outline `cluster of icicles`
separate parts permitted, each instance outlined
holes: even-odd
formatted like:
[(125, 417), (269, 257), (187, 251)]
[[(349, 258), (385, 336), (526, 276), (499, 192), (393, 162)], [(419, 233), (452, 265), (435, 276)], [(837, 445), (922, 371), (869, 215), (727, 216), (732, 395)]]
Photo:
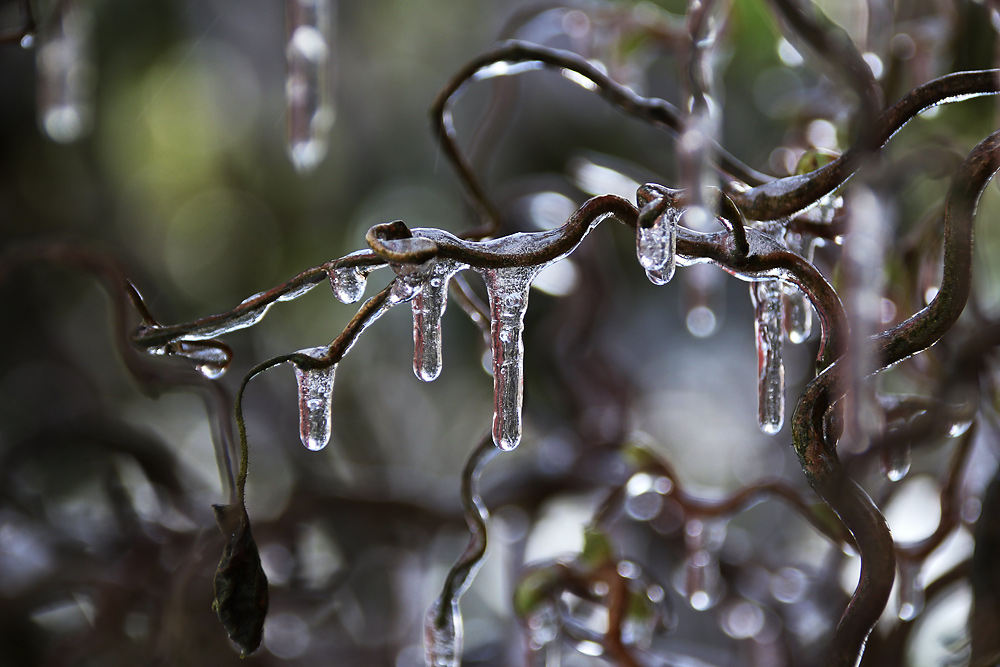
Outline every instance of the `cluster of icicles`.
[[(66, 0), (57, 4), (51, 16), (44, 17), (38, 35), (30, 34), (21, 39), (24, 48), (37, 48), (37, 105), (39, 126), (51, 140), (62, 143), (75, 141), (88, 133), (93, 123), (93, 103), (96, 75), (94, 60), (92, 0)], [(313, 171), (326, 155), (329, 135), (334, 119), (331, 88), (333, 0), (285, 0), (286, 23), (286, 96), (287, 150), (293, 166), (301, 173)]]
[[(363, 326), (368, 327), (392, 306), (409, 302), (413, 313), (414, 373), (422, 381), (436, 380), (442, 369), (441, 321), (446, 308), (449, 283), (458, 272), (470, 268), (483, 275), (490, 306), (494, 396), (493, 441), (500, 450), (509, 451), (517, 447), (522, 437), (523, 372), (523, 328), (531, 283), (542, 270), (570, 254), (576, 246), (547, 262), (517, 266), (518, 258), (543, 253), (555, 232), (520, 233), (481, 242), (464, 241), (442, 230), (418, 228), (410, 231), (412, 237), (383, 241), (398, 256), (432, 255), (438, 242), (509, 257), (511, 266), (474, 267), (453, 258), (433, 257), (419, 264), (387, 262), (397, 276), (390, 294)], [(759, 424), (766, 434), (778, 433), (784, 419), (784, 373), (781, 354), (782, 335), (787, 329), (792, 342), (802, 342), (809, 334), (810, 306), (798, 289), (772, 278), (751, 283), (751, 293), (756, 309), (756, 335), (759, 364)], [(301, 442), (310, 450), (324, 449), (331, 437), (332, 393), (337, 364), (294, 362), (298, 386)], [(189, 358), (206, 377), (219, 377), (228, 364), (228, 351), (204, 342), (231, 331), (253, 325), (265, 315), (273, 302), (245, 311), (241, 316), (193, 328), (166, 346), (150, 350), (153, 354), (169, 354)], [(662, 285), (670, 280), (680, 259), (676, 252), (678, 225), (685, 209), (667, 204), (650, 223), (638, 225), (636, 243), (637, 257), (652, 283)], [(363, 297), (369, 273), (380, 265), (346, 265), (336, 261), (327, 272), (334, 295), (343, 303), (355, 303)], [(329, 346), (303, 349), (297, 353), (321, 361), (330, 351)], [(316, 285), (312, 282), (277, 298), (280, 302), (296, 298)], [(587, 233), (606, 216), (593, 220)], [(343, 259), (361, 256), (367, 251), (358, 251)]]

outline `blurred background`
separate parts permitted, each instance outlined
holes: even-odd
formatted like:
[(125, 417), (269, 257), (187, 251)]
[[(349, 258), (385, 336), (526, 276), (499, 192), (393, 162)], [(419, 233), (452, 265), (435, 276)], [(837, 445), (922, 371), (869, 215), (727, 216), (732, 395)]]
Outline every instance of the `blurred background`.
[[(428, 111), (437, 93), (466, 62), (504, 39), (517, 38), (578, 52), (638, 93), (686, 105), (684, 64), (689, 44), (685, 2), (370, 1), (50, 0), (30, 3), (38, 28), (23, 35), (23, 2), (0, 0), (0, 241), (7, 256), (0, 293), (0, 665), (226, 665), (240, 662), (212, 608), (212, 579), (223, 544), (210, 505), (227, 500), (216, 464), (211, 415), (229, 420), (231, 403), (210, 414), (198, 392), (168, 386), (155, 401), (132, 376), (114, 342), (121, 328), (100, 282), (72, 261), (13, 261), (20, 249), (54, 244), (115, 258), (161, 323), (179, 323), (222, 312), (308, 268), (362, 248), (369, 226), (393, 220), (460, 233), (480, 222), (432, 132)], [(800, 471), (787, 427), (768, 437), (758, 427), (754, 311), (746, 284), (708, 266), (685, 267), (666, 288), (650, 284), (635, 259), (633, 234), (608, 222), (533, 289), (525, 327), (525, 434), (520, 448), (489, 463), (480, 482), (492, 516), (490, 556), (464, 599), (465, 665), (616, 665), (592, 634), (608, 630), (601, 604), (564, 593), (514, 614), (512, 599), (526, 573), (553, 573), (562, 562), (588, 583), (583, 534), (597, 514), (621, 576), (635, 581), (644, 613), (630, 636), (640, 665), (816, 665), (857, 579), (858, 559), (806, 521), (819, 516), (770, 496), (752, 507), (711, 516), (700, 509), (765, 480), (777, 480), (807, 505), (817, 502)], [(250, 663), (422, 666), (422, 618), (468, 538), (459, 493), (463, 461), (492, 423), (491, 359), (478, 329), (453, 301), (444, 318), (444, 371), (429, 385), (413, 377), (410, 309), (396, 307), (364, 334), (339, 367), (333, 395), (333, 439), (323, 451), (309, 452), (298, 441), (294, 374), (284, 365), (252, 381), (244, 398), (251, 453), (247, 506), (271, 590), (263, 644)], [(543, 70), (468, 84), (454, 110), (457, 132), (502, 216), (501, 234), (557, 227), (590, 195), (616, 193), (633, 200), (637, 183), (681, 184), (676, 137), (620, 111), (558, 71)], [(997, 466), (995, 394), (963, 398), (975, 417), (905, 442), (907, 466), (867, 445), (843, 454), (850, 469), (887, 514), (897, 541), (915, 542), (937, 529), (949, 461), (958, 456), (957, 518), (940, 545), (910, 568), (869, 646), (881, 664), (934, 665), (967, 659), (971, 588), (960, 572), (918, 604), (925, 586), (970, 559), (983, 493)], [(719, 142), (764, 174), (788, 176), (802, 158), (839, 152), (850, 144), (857, 101), (831, 67), (788, 33), (766, 1), (721, 2), (710, 63)], [(884, 249), (866, 264), (881, 287), (881, 327), (900, 321), (925, 304), (940, 272), (940, 214), (951, 175), (969, 150), (996, 127), (995, 104), (987, 99), (935, 108), (898, 133), (880, 165), (851, 182), (878, 192)], [(978, 2), (818, 2), (864, 53), (889, 103), (934, 76), (995, 66), (996, 11)], [(951, 358), (1000, 312), (998, 191), (991, 185), (979, 209), (973, 311), (937, 350), (884, 372), (868, 389), (880, 395), (937, 397)], [(293, 302), (276, 304), (257, 326), (225, 336), (236, 354), (220, 383), (231, 398), (246, 371), (270, 357), (330, 343), (356, 312), (321, 285)], [(800, 344), (784, 343), (787, 416), (814, 369), (818, 329)], [(816, 263), (838, 289), (849, 290), (838, 242), (817, 247)], [(327, 11), (311, 41), (297, 40), (287, 23)], [(636, 450), (673, 466), (675, 476), (636, 469)], [(385, 268), (370, 275), (368, 297), (392, 278)], [(154, 360), (177, 374), (198, 375), (178, 360)], [(466, 271), (472, 290), (485, 300), (481, 279)]]

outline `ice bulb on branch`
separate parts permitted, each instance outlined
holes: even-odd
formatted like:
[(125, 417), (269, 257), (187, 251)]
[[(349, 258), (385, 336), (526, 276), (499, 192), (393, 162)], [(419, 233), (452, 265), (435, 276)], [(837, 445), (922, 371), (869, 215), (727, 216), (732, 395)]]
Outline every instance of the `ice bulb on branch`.
[[(459, 608), (457, 598), (445, 603), (439, 597), (431, 606), (426, 616), (425, 623), (425, 666), (430, 667), (457, 667), (461, 664), (462, 642), (462, 618)], [(448, 608), (442, 613), (441, 604), (447, 604)]]
[(326, 155), (328, 135), (333, 123), (334, 113), (330, 97), (329, 69), (331, 58), (331, 0), (286, 0), (286, 68), (287, 138), (289, 155), (296, 170), (304, 174), (312, 171)]
[(415, 375), (423, 381), (431, 381), (437, 378), (442, 368), (441, 323), (447, 304), (449, 282), (456, 273), (469, 266), (453, 260), (438, 260), (432, 262), (431, 268), (423, 278), (421, 288), (411, 302), (413, 320), (414, 354), (413, 366)]
[(660, 285), (666, 284), (673, 277), (676, 266), (676, 246), (678, 221), (682, 211), (668, 205), (654, 220), (653, 224), (646, 229), (640, 224), (637, 228), (636, 246), (638, 260), (645, 270), (648, 278), (653, 284)]

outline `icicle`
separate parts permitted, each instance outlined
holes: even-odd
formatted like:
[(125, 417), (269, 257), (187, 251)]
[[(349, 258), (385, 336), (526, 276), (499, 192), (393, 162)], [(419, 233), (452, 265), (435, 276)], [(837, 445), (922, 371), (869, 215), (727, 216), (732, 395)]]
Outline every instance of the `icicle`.
[(447, 304), (449, 282), (456, 272), (469, 267), (455, 260), (444, 260), (438, 259), (433, 265), (421, 288), (411, 303), (414, 331), (414, 358), (413, 365), (415, 376), (424, 381), (431, 381), (437, 378), (442, 368), (441, 323)]
[[(304, 446), (309, 450), (316, 451), (323, 449), (329, 442), (331, 435), (332, 401), (332, 392), (337, 363), (327, 367), (306, 369), (295, 366), (295, 371), (298, 387), (300, 422), (300, 438)], [(318, 359), (325, 355), (328, 351), (325, 346), (300, 350), (297, 352)]]
[(726, 522), (718, 520), (699, 520), (695, 519), (688, 522), (685, 528), (686, 544), (688, 553), (685, 577), (685, 593), (692, 608), (702, 611), (713, 607), (721, 597), (721, 576), (719, 570), (719, 553), (725, 540)]
[(450, 601), (447, 613), (441, 614), (442, 599), (438, 598), (431, 606), (425, 618), (424, 633), (425, 665), (429, 667), (459, 667), (461, 660), (463, 633), (462, 617), (459, 609), (458, 600), (454, 599)]
[(917, 617), (924, 608), (925, 600), (925, 592), (921, 574), (921, 563), (904, 560), (898, 560), (899, 574), (899, 610), (898, 614), (900, 619), (906, 621), (911, 621)]
[[(795, 344), (801, 344), (810, 336), (812, 328), (812, 306), (805, 294), (798, 288), (791, 284), (783, 283), (784, 327), (790, 341)], [(784, 237), (785, 243), (789, 249), (811, 262), (813, 261), (815, 245), (815, 239), (797, 232), (787, 231)]]
[(893, 482), (897, 482), (903, 479), (909, 471), (911, 464), (911, 447), (909, 441), (901, 441), (891, 443), (880, 451), (880, 467), (882, 472), (889, 481)]
[(328, 133), (333, 123), (334, 113), (330, 99), (328, 66), (331, 58), (330, 37), (330, 0), (286, 0), (286, 62), (287, 137), (289, 154), (295, 169), (301, 173), (311, 172), (326, 156)]
[(498, 448), (507, 451), (515, 449), (520, 442), (522, 431), (521, 419), (523, 396), (523, 319), (527, 309), (530, 282), (542, 267), (508, 267), (482, 270), (490, 300), (493, 349), (494, 406), (493, 439)]
[(755, 308), (755, 327), (758, 358), (759, 386), (759, 403), (758, 412), (760, 429), (768, 435), (774, 435), (782, 429), (784, 415), (784, 369), (782, 357), (782, 290), (780, 280), (764, 280), (751, 283), (751, 294)]
[[(332, 290), (336, 298), (343, 303), (348, 304), (358, 302), (365, 292), (368, 274), (377, 267), (373, 266), (346, 266), (331, 269), (327, 272)], [(359, 251), (346, 256), (349, 257), (362, 253), (366, 251)]]
[(649, 228), (637, 227), (636, 247), (638, 260), (645, 270), (648, 278), (653, 284), (662, 285), (670, 281), (674, 274), (676, 266), (676, 250), (677, 228), (681, 210), (668, 205)]
[(37, 97), (39, 123), (49, 139), (61, 143), (70, 143), (90, 131), (92, 113), (91, 104), (94, 74), (90, 51), (91, 42), (92, 19), (87, 1), (69, 0), (58, 5), (54, 17), (41, 33), (37, 53), (38, 84)]

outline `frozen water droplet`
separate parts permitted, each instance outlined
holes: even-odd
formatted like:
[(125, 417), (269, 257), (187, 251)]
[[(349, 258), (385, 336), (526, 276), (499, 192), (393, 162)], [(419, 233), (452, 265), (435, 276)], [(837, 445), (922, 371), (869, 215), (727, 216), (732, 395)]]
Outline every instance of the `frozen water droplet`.
[(911, 464), (911, 447), (909, 442), (893, 442), (881, 450), (880, 455), (880, 467), (883, 473), (888, 480), (893, 482), (897, 482), (903, 479), (909, 471)]
[(441, 613), (442, 600), (438, 598), (431, 606), (425, 618), (424, 631), (425, 665), (429, 667), (459, 667), (461, 660), (463, 634), (462, 617), (459, 610), (458, 601), (454, 600), (448, 602), (448, 608), (445, 613)]
[(330, 0), (286, 0), (286, 87), (288, 152), (295, 169), (301, 173), (307, 173), (315, 169), (327, 153), (327, 138), (335, 117), (331, 101), (329, 68), (330, 64)]
[[(298, 388), (300, 423), (300, 438), (304, 446), (309, 450), (316, 451), (323, 449), (329, 442), (331, 435), (332, 403), (332, 392), (337, 363), (323, 368), (302, 368), (295, 364), (295, 372)], [(301, 350), (297, 353), (319, 359), (327, 353), (327, 347), (315, 347)]]
[(29, 49), (33, 47), (35, 42), (35, 37), (34, 33), (29, 32), (23, 36), (20, 42), (21, 48)]
[(37, 88), (39, 123), (49, 138), (60, 143), (70, 143), (90, 130), (94, 72), (91, 55), (91, 42), (92, 20), (86, 2), (60, 4), (55, 15), (40, 34), (36, 58), (38, 74)]
[(648, 278), (653, 284), (660, 285), (666, 284), (674, 275), (676, 264), (676, 249), (677, 227), (682, 210), (667, 206), (663, 212), (657, 216), (650, 227), (644, 229), (640, 224), (637, 228), (636, 248), (639, 261), (645, 270)]
[(898, 562), (899, 572), (899, 618), (905, 621), (911, 621), (917, 617), (924, 608), (925, 600), (925, 591), (921, 575), (921, 563), (901, 560)]
[(780, 280), (765, 280), (751, 283), (750, 289), (755, 308), (755, 327), (758, 358), (759, 386), (758, 414), (760, 427), (764, 433), (772, 436), (782, 429), (784, 415), (784, 369), (782, 355), (782, 335), (783, 327), (782, 304), (782, 290)]
[(504, 267), (483, 270), (490, 303), (493, 346), (493, 365), (495, 409), (493, 427), (494, 442), (501, 449), (506, 451), (513, 450), (520, 443), (522, 431), (523, 375), (523, 319), (527, 309), (530, 284), (540, 267)]
[(191, 341), (180, 341), (177, 343), (178, 351), (173, 354), (184, 357), (193, 363), (196, 370), (208, 379), (216, 379), (223, 375), (232, 360), (232, 353), (228, 346), (220, 343), (203, 343)]
[[(365, 292), (368, 274), (376, 267), (368, 266), (363, 267), (348, 266), (329, 269), (328, 274), (332, 290), (336, 298), (343, 303), (348, 304), (358, 302)], [(363, 250), (346, 256), (351, 257), (362, 253), (367, 254)]]

